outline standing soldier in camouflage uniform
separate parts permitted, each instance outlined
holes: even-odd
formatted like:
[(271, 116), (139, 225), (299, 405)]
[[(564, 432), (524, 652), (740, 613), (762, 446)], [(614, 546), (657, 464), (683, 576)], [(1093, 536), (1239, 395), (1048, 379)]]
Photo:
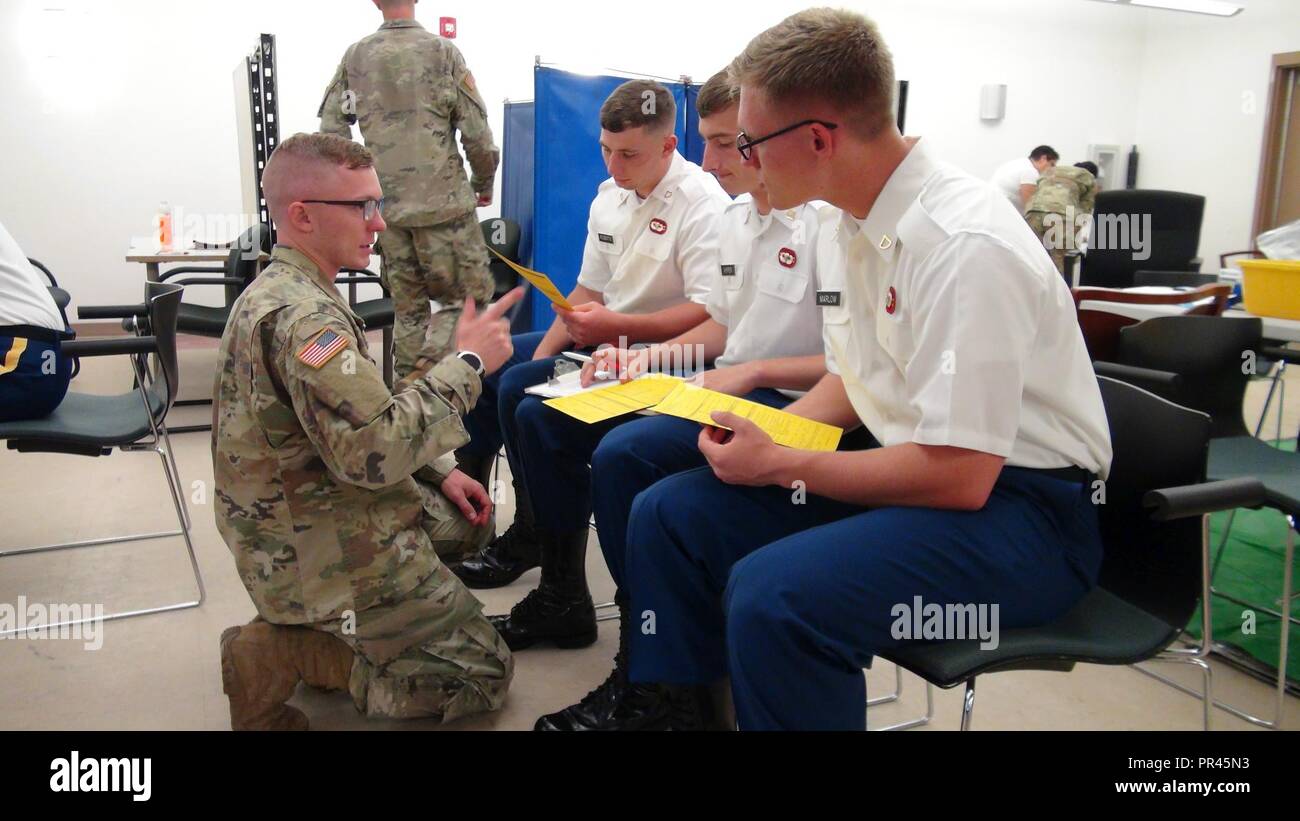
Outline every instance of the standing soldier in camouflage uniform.
[[(351, 138), (351, 124), (357, 123), (373, 156), (386, 199), (382, 215), (389, 227), (380, 242), (383, 277), (394, 301), (394, 368), (399, 379), (413, 371), (422, 352), (435, 363), (450, 350), (462, 300), (471, 296), (481, 308), (492, 299), (494, 287), (488, 267), (488, 256), (474, 208), (490, 205), (499, 155), (486, 116), (486, 108), (462, 56), (454, 44), (427, 31), (414, 18), (414, 0), (373, 0), (386, 19), (378, 31), (348, 48), (318, 111), (323, 132)], [(463, 162), (454, 142), (457, 130), (474, 175), (467, 181)], [(439, 301), (440, 311), (431, 318), (429, 300)]]
[(1098, 186), (1095, 177), (1097, 166), (1090, 162), (1080, 162), (1071, 167), (1055, 166), (1046, 170), (1039, 179), (1034, 193), (1026, 206), (1025, 217), (1032, 230), (1043, 242), (1059, 272), (1065, 275), (1065, 254), (1076, 247), (1077, 216), (1084, 214), (1091, 215)]
[[(479, 397), (482, 376), (500, 367), (513, 350), (502, 313), (523, 295), (518, 289), (478, 316), (469, 299), (455, 337), (460, 353), (447, 356), (397, 394), (390, 392), (368, 351), (363, 328), (333, 284), (340, 268), (362, 265), (384, 223), (378, 209), (382, 191), (368, 150), (334, 135), (298, 134), (279, 146), (265, 168), (263, 189), (280, 238), (270, 264), (236, 302), (222, 340), (214, 396), (213, 450), (217, 523), (260, 618), (222, 633), (221, 669), (234, 729), (305, 729), (306, 716), (285, 704), (301, 678), (314, 687), (349, 690), (358, 709), (368, 716), (454, 718), (500, 707), (512, 676), (513, 661), (505, 644), (481, 613), (481, 604), (442, 564), (439, 557), (478, 548), (491, 536), (491, 503), (484, 487), (454, 468), (451, 451), (468, 441), (462, 419)], [(425, 464), (441, 478), (433, 488), (411, 477)]]

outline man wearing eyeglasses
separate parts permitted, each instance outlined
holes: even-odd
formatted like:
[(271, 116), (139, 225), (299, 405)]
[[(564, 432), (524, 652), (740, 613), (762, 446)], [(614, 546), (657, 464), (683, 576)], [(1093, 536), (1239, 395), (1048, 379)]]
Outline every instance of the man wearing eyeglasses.
[[(285, 704), (300, 679), (320, 688), (350, 691), (357, 709), (371, 717), (441, 717), (444, 721), (500, 707), (514, 669), (509, 649), (481, 613), (481, 605), (439, 559), (479, 548), (492, 534), (491, 500), (483, 486), (456, 469), (452, 451), (468, 440), (462, 421), (480, 395), (482, 379), (504, 363), (513, 351), (503, 312), (523, 296), (518, 288), (478, 315), (470, 298), (456, 332), (457, 349), (397, 393), (390, 392), (369, 352), (363, 326), (334, 285), (339, 269), (363, 265), (385, 223), (378, 206), (383, 194), (367, 148), (334, 135), (298, 134), (279, 145), (266, 165), (262, 186), (280, 238), (269, 265), (235, 303), (221, 344), (214, 395), (213, 451), (217, 524), (260, 617), (222, 633), (222, 674), (234, 729), (306, 729), (307, 717)], [(426, 465), (438, 478), (431, 486), (411, 476)]]
[[(576, 286), (567, 298), (574, 310), (560, 312), (548, 331), (515, 337), (516, 363), (503, 370), (496, 390), (497, 415), (484, 402), (468, 421), (472, 442), (466, 450), (492, 456), (503, 441), (515, 481), (516, 521), (484, 551), (455, 568), (471, 588), (501, 587), (541, 564), (541, 584), (495, 624), (514, 649), (544, 641), (577, 648), (596, 641), (595, 613), (584, 575), (589, 496), (580, 476), (588, 469), (583, 454), (589, 454), (609, 424), (567, 426), (539, 397), (525, 395), (525, 390), (552, 376), (556, 354), (573, 348), (589, 350), (599, 345), (666, 341), (707, 319), (705, 303), (718, 268), (717, 221), (730, 199), (714, 177), (680, 156), (675, 135), (676, 107), (671, 91), (653, 80), (629, 80), (611, 92), (600, 110), (600, 148), (611, 177), (601, 184), (590, 208), (587, 238)], [(530, 487), (521, 482), (528, 462), (536, 463), (557, 450), (569, 454), (559, 471), (565, 477), (559, 486)], [(523, 417), (533, 415), (545, 430), (545, 441), (521, 439)], [(563, 505), (549, 501), (556, 493), (564, 495)]]
[[(596, 369), (619, 373), (624, 381), (651, 370), (686, 371), (712, 366), (695, 374), (697, 385), (781, 409), (824, 376), (820, 311), (816, 304), (815, 248), (818, 228), (817, 208), (807, 204), (780, 211), (772, 208), (755, 170), (744, 164), (736, 148), (738, 92), (725, 69), (701, 85), (696, 102), (704, 148), (702, 164), (735, 199), (718, 222), (719, 261), (707, 303), (710, 318), (673, 340), (632, 351), (610, 348), (597, 350), (581, 376), (588, 385)], [(627, 674), (628, 637), (639, 624), (630, 614), (623, 571), (628, 516), (637, 496), (663, 477), (706, 464), (697, 446), (698, 424), (670, 416), (621, 416), (595, 444), (594, 452), (562, 449), (559, 440), (529, 426), (561, 427), (582, 424), (561, 414), (544, 412), (518, 418), (522, 438), (557, 443), (543, 458), (523, 460), (529, 488), (557, 488), (544, 494), (549, 507), (573, 509), (571, 522), (582, 522), (594, 512), (600, 547), (617, 588), (614, 596), (619, 612), (619, 648), (609, 677), (579, 702), (538, 719), (535, 729), (570, 731), (649, 729), (668, 720), (669, 707), (657, 687), (629, 685)]]
[(893, 60), (873, 23), (853, 12), (815, 8), (795, 15), (753, 39), (734, 65), (741, 90), (739, 147), (764, 184), (774, 208), (825, 199), (817, 259), (827, 376), (786, 411), (848, 429), (864, 424), (881, 446), (860, 451), (816, 452), (782, 448), (747, 419), (719, 412), (697, 438), (709, 466), (666, 478), (638, 496), (628, 527), (624, 572), (638, 629), (631, 635), (630, 680), (666, 684), (676, 728), (715, 723), (720, 705), (705, 686), (728, 676), (740, 729), (864, 729), (864, 669), (875, 655), (908, 640), (898, 621), (913, 608), (996, 607), (1002, 628), (1041, 625), (1066, 613), (1096, 582), (1102, 554), (1092, 483), (1109, 470), (1111, 447), (1106, 418), (1068, 290), (1024, 220), (988, 185), (937, 161), (925, 140), (902, 137), (893, 122)]
[[(394, 311), (393, 350), (395, 376), (400, 379), (415, 370), (422, 353), (428, 365), (439, 361), (450, 349), (463, 300), (472, 296), (480, 309), (492, 299), (494, 286), (488, 267), (488, 254), (474, 210), (491, 204), (498, 156), (482, 99), (463, 57), (453, 43), (424, 29), (414, 18), (414, 0), (373, 0), (385, 18), (379, 30), (348, 48), (318, 110), (322, 131), (351, 139), (351, 127), (355, 122), (376, 160), (376, 167), (386, 197), (382, 214), (389, 228), (379, 241), (383, 259), (382, 276), (392, 296)], [(474, 176), (468, 180), (454, 139), (458, 132)], [(430, 299), (439, 303), (439, 312), (430, 314)]]

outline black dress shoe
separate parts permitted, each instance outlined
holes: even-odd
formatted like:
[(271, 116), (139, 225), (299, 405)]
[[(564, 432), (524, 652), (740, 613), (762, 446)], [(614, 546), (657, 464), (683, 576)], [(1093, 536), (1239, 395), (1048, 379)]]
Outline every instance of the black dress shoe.
[(652, 731), (669, 729), (672, 714), (670, 705), (657, 685), (631, 684), (621, 678), (620, 671), (615, 670), (607, 680), (576, 704), (539, 718), (534, 727), (535, 731)]
[(511, 584), (524, 573), (540, 565), (540, 548), (530, 528), (516, 521), (509, 529), (477, 553), (472, 555), (449, 569), (468, 587), (475, 589), (493, 589)]
[(508, 616), (490, 616), (489, 620), (513, 652), (525, 649), (540, 641), (549, 641), (563, 649), (574, 649), (588, 646), (595, 642), (597, 633), (594, 604), (589, 594), (563, 594), (544, 582), (540, 587), (530, 592), (524, 599), (514, 606)]

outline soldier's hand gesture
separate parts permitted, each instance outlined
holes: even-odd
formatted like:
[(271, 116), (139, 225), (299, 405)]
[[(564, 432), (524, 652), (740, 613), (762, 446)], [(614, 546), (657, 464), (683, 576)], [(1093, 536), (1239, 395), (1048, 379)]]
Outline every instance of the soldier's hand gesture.
[(506, 294), (479, 314), (472, 298), (466, 299), (456, 333), (456, 350), (473, 352), (479, 356), (487, 373), (493, 373), (503, 365), (513, 352), (509, 323), (502, 316), (524, 296), (524, 288), (518, 287)]

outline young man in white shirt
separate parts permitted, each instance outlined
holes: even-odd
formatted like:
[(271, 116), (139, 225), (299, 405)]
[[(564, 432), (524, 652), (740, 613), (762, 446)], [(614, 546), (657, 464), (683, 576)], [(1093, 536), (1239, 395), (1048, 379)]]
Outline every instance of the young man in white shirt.
[(71, 363), (61, 350), (61, 341), (72, 337), (66, 330), (65, 321), (40, 275), (30, 263), (13, 237), (0, 224), (0, 422), (40, 418), (49, 414), (61, 403), (67, 391), (71, 376)]
[[(549, 494), (562, 493), (585, 499), (581, 486), (527, 487), (522, 480), (529, 457), (517, 434), (518, 418), (527, 413), (557, 414), (523, 391), (551, 377), (557, 353), (569, 349), (590, 350), (599, 345), (665, 341), (695, 326), (707, 317), (705, 303), (717, 265), (716, 219), (731, 201), (713, 176), (683, 158), (676, 150), (676, 107), (669, 89), (654, 81), (631, 80), (618, 87), (601, 107), (601, 146), (611, 178), (601, 184), (590, 208), (587, 239), (577, 285), (567, 297), (574, 310), (560, 312), (548, 332), (515, 336), (515, 362), (502, 369), (499, 381), (488, 378), (478, 405), (465, 421), (472, 440), (465, 450), (490, 460), (503, 440), (515, 480), (517, 515), (511, 529), (454, 570), (467, 585), (476, 588), (501, 587), (541, 563), (543, 585), (515, 608), (515, 620), (502, 633), (516, 648), (542, 637), (572, 646), (583, 646), (595, 640), (594, 612), (582, 570), (585, 540), (559, 538), (558, 533), (575, 533), (569, 522), (574, 506), (564, 505), (561, 515)], [(564, 440), (566, 452), (589, 455), (603, 428), (578, 424)], [(584, 534), (589, 513), (580, 515)]]
[(816, 8), (795, 15), (753, 39), (734, 65), (741, 89), (739, 149), (763, 180), (774, 209), (819, 198), (826, 201), (819, 239), (818, 269), (828, 375), (787, 411), (844, 428), (864, 424), (882, 446), (861, 451), (811, 452), (780, 447), (748, 420), (724, 413), (698, 435), (708, 467), (669, 476), (638, 496), (629, 522), (624, 571), (638, 628), (631, 635), (630, 680), (666, 684), (677, 727), (702, 726), (717, 708), (707, 686), (728, 676), (741, 729), (863, 729), (865, 697), (863, 669), (877, 652), (907, 640), (896, 629), (899, 607), (995, 607), (1001, 628), (1041, 625), (1067, 612), (1096, 582), (1102, 550), (1091, 484), (1109, 469), (1111, 453), (1106, 417), (1068, 291), (1034, 234), (988, 185), (934, 160), (923, 141), (900, 136), (892, 117), (893, 61), (874, 24), (854, 12)]
[(1007, 162), (1000, 166), (990, 178), (990, 183), (1009, 200), (1019, 213), (1023, 213), (1030, 199), (1035, 192), (1038, 179), (1048, 168), (1055, 167), (1060, 155), (1048, 145), (1040, 145), (1033, 149), (1027, 159), (1022, 157)]
[[(700, 133), (705, 141), (703, 165), (736, 200), (724, 213), (719, 224), (719, 261), (708, 302), (709, 319), (673, 340), (634, 351), (607, 348), (597, 351), (583, 376), (586, 382), (597, 368), (632, 378), (651, 369), (687, 371), (709, 361), (714, 367), (700, 372), (695, 380), (704, 387), (739, 396), (772, 407), (785, 407), (825, 375), (816, 274), (817, 209), (808, 204), (774, 211), (754, 169), (744, 166), (736, 148), (738, 91), (724, 70), (702, 85), (697, 100)], [(603, 435), (593, 454), (581, 454), (583, 487), (590, 486), (590, 501), (583, 497), (582, 516), (595, 512), (600, 546), (618, 589), (614, 596), (620, 612), (620, 642), (614, 669), (603, 684), (575, 705), (538, 719), (538, 730), (647, 729), (665, 724), (669, 707), (658, 688), (628, 686), (626, 664), (628, 632), (635, 627), (623, 587), (623, 556), (629, 513), (638, 494), (666, 476), (706, 464), (697, 444), (699, 425), (671, 416), (627, 417)], [(526, 461), (530, 486), (544, 483), (545, 474), (572, 457), (557, 446), (538, 463)], [(534, 418), (537, 423), (567, 424), (573, 421), (545, 409)]]

